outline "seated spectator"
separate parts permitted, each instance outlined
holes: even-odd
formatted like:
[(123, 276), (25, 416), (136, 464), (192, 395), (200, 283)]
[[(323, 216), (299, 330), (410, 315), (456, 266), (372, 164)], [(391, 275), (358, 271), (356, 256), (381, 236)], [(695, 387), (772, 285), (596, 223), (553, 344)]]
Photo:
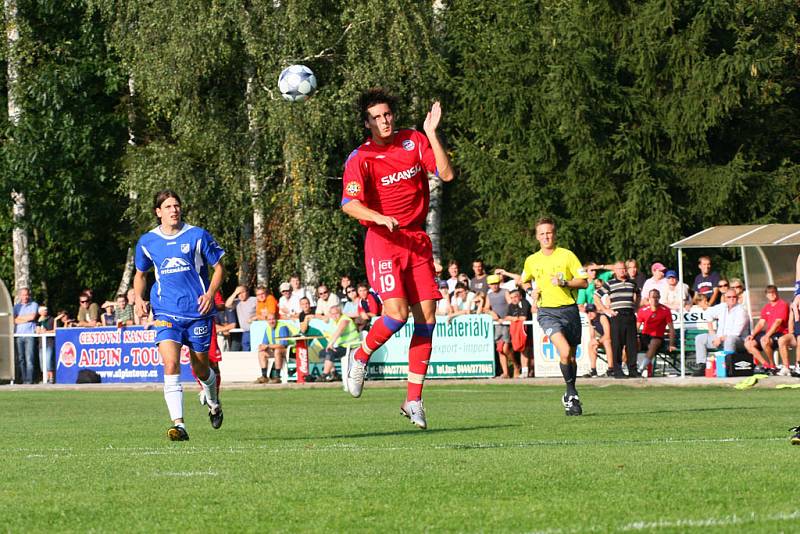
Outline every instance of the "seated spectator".
[(488, 285), (486, 281), (487, 274), (485, 270), (484, 263), (482, 259), (477, 259), (472, 262), (473, 277), (469, 282), (468, 286), (469, 290), (477, 294), (480, 293), (485, 294), (488, 290)]
[(719, 285), (723, 281), (718, 273), (712, 271), (712, 266), (710, 257), (706, 256), (699, 257), (698, 265), (700, 272), (694, 279), (693, 290), (697, 293), (703, 294), (707, 297), (710, 306), (720, 303), (720, 296), (724, 294), (728, 288), (727, 280), (724, 285)]
[(114, 326), (116, 325), (114, 317), (114, 303), (110, 301), (105, 301), (102, 308), (104, 312), (101, 316), (101, 326)]
[(738, 278), (730, 278), (730, 289), (732, 289), (736, 292), (737, 296), (738, 303), (746, 307), (747, 307), (749, 303), (748, 298), (747, 291), (744, 286), (743, 282)]
[(346, 289), (347, 300), (342, 307), (343, 313), (352, 319), (353, 319), (359, 331), (363, 330), (369, 323), (369, 318), (366, 312), (362, 309), (360, 300), (358, 296), (358, 292), (354, 286), (351, 286)]
[(332, 306), (340, 306), (340, 302), (338, 296), (330, 292), (329, 288), (324, 284), (318, 285), (317, 294), (316, 314), (321, 318), (327, 317), (328, 311)]
[(700, 293), (695, 293), (694, 297), (693, 297), (691, 302), (693, 310), (696, 307), (704, 311), (709, 308), (709, 303), (707, 295)]
[(301, 331), (305, 332), (306, 329), (310, 320), (316, 318), (321, 318), (316, 312), (315, 307), (312, 307), (309, 298), (303, 297), (299, 300), (301, 309), (297, 318), (301, 326)]
[(296, 319), (300, 311), (299, 304), (299, 299), (297, 303), (297, 309), (293, 309), (293, 304), (291, 300), (291, 296), (292, 290), (291, 285), (287, 282), (280, 283), (279, 291), (281, 295), (278, 302), (279, 310), (279, 318), (287, 320), (292, 319)]
[(474, 298), (474, 294), (470, 295), (467, 291), (467, 286), (461, 282), (456, 283), (454, 291), (450, 298), (450, 311), (448, 315), (450, 319), (458, 315), (462, 315), (471, 313), (471, 302)]
[[(276, 314), (272, 313), (268, 313), (266, 319), (267, 323), (263, 339), (258, 346), (258, 358), (261, 369), (261, 375), (256, 382), (263, 384), (273, 384), (280, 383), (280, 374), (285, 362), (290, 333), (288, 329), (285, 325), (277, 326), (278, 320)], [(271, 371), (268, 376), (269, 363), (269, 359), (273, 359), (274, 363)]]
[[(754, 372), (763, 373), (765, 369), (773, 373), (776, 368), (773, 358), (773, 351), (779, 347), (779, 341), (782, 336), (788, 333), (789, 311), (789, 304), (779, 298), (777, 286), (768, 284), (765, 289), (767, 302), (761, 310), (760, 318), (750, 335), (745, 336), (745, 347), (758, 364)], [(781, 376), (789, 376), (790, 372), (788, 364), (777, 373)]]
[(118, 294), (115, 300), (114, 315), (114, 320), (117, 327), (128, 326), (134, 325), (134, 307), (128, 303), (127, 297), (123, 294)]
[(269, 291), (265, 286), (258, 286), (256, 289), (256, 311), (254, 320), (266, 320), (267, 314), (278, 314), (278, 301)]
[(79, 308), (76, 316), (77, 326), (82, 327), (95, 327), (101, 324), (100, 319), (100, 308), (97, 303), (92, 302), (92, 295), (90, 291), (84, 290), (79, 297)]
[[(657, 289), (662, 294), (667, 290), (667, 281), (665, 278), (666, 267), (660, 262), (656, 262), (651, 267), (652, 277), (646, 280), (643, 286), (640, 287), (642, 293), (640, 293), (643, 297), (649, 295), (652, 289)], [(646, 305), (646, 298), (643, 298), (641, 304)]]
[[(18, 301), (13, 307), (14, 334), (35, 334), (39, 305), (32, 299), (28, 288), (20, 288), (18, 292)], [(14, 337), (16, 352), (16, 368), (19, 372), (21, 381), (25, 384), (32, 384), (36, 357), (36, 337)]]
[(595, 304), (587, 304), (585, 310), (589, 323), (592, 328), (590, 337), (588, 354), (590, 363), (590, 374), (586, 377), (598, 377), (597, 367), (596, 363), (598, 355), (598, 348), (602, 345), (608, 361), (608, 371), (606, 376), (611, 376), (611, 372), (614, 368), (613, 361), (613, 350), (611, 342), (611, 330), (609, 318), (604, 314), (598, 313)]
[(257, 299), (249, 294), (249, 288), (244, 285), (240, 285), (236, 289), (229, 297), (226, 301), (226, 307), (234, 307), (236, 311), (236, 315), (239, 328), (243, 330), (241, 336), (242, 350), (248, 352), (251, 350), (251, 342), (250, 335), (251, 323), (256, 314), (256, 305)]
[[(794, 311), (790, 310), (788, 328), (788, 332), (781, 337), (778, 342), (778, 349), (784, 369), (790, 369), (790, 374), (796, 377), (800, 377), (800, 343), (797, 342), (800, 340), (800, 321), (796, 320)], [(796, 349), (795, 356), (795, 368), (791, 369), (789, 352), (792, 348)]]
[(437, 301), (436, 316), (444, 316), (449, 318), (450, 314), (450, 298), (448, 285), (446, 280), (442, 280), (438, 282), (439, 290), (442, 298)]
[(509, 327), (511, 340), (511, 348), (514, 365), (514, 378), (528, 378), (533, 368), (530, 356), (532, 345), (528, 340), (532, 340), (532, 330), (530, 325), (524, 325), (525, 321), (532, 321), (531, 305), (522, 297), (522, 291), (518, 288), (510, 291), (510, 301), (507, 314), (504, 320), (510, 323)]
[(347, 347), (355, 347), (359, 344), (361, 339), (359, 333), (353, 320), (342, 313), (339, 305), (333, 305), (328, 311), (329, 313), (326, 321), (328, 328), (325, 332), (327, 343), (326, 348), (320, 352), (320, 359), (324, 361), (322, 379), (324, 381), (329, 382), (342, 379), (335, 374), (334, 362), (340, 360), (346, 353)]
[(381, 315), (382, 309), (382, 305), (374, 293), (370, 291), (369, 286), (365, 283), (360, 283), (357, 287), (357, 293), (362, 309), (367, 315), (369, 323), (370, 325), (373, 318)]
[(235, 310), (226, 308), (225, 301), (222, 297), (219, 291), (215, 295), (214, 303), (215, 309), (214, 320), (217, 335), (222, 335), (225, 342), (225, 351), (241, 351), (241, 334), (230, 332), (237, 327)]
[(649, 366), (661, 349), (664, 341), (665, 333), (668, 329), (669, 340), (668, 351), (676, 351), (675, 338), (675, 330), (672, 319), (672, 314), (669, 308), (660, 303), (660, 292), (656, 289), (652, 289), (648, 297), (648, 305), (639, 309), (636, 317), (637, 329), (640, 333), (639, 338), (641, 350), (645, 351), (645, 356), (638, 369), (639, 374), (645, 376)]
[(449, 278), (446, 280), (448, 284), (448, 288), (451, 294), (455, 292), (455, 286), (458, 281), (459, 267), (459, 263), (455, 260), (449, 260), (447, 271), (448, 269)]
[[(663, 293), (660, 297), (660, 304), (665, 306), (673, 311), (679, 311), (683, 307), (687, 312), (691, 306), (688, 284), (683, 283), (679, 283), (677, 273), (672, 270), (666, 271), (666, 279), (667, 283)], [(644, 305), (647, 303), (641, 303)]]
[[(738, 303), (738, 296), (734, 289), (728, 289), (724, 296), (725, 302), (709, 308), (705, 314), (710, 320), (708, 324), (708, 332), (700, 334), (695, 338), (696, 360), (698, 367), (692, 375), (696, 376), (704, 376), (708, 348), (733, 352), (744, 349), (744, 331), (747, 325), (747, 315), (743, 306)], [(712, 321), (717, 320), (717, 325)]]
[[(46, 382), (49, 384), (55, 384), (55, 379), (56, 362), (55, 359), (55, 339), (52, 337), (46, 337), (45, 343)], [(55, 319), (49, 315), (49, 311), (47, 306), (40, 306), (38, 309), (38, 317), (36, 323), (36, 333), (43, 334), (50, 334), (55, 332)]]

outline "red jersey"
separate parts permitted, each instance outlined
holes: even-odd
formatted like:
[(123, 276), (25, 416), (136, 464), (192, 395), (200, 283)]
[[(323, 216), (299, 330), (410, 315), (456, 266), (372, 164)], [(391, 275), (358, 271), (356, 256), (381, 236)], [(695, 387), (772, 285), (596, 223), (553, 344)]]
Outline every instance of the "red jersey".
[[(393, 217), (398, 220), (400, 228), (423, 228), (427, 215), (430, 195), (427, 174), (436, 172), (435, 157), (426, 136), (418, 131), (405, 129), (397, 131), (391, 144), (382, 146), (369, 139), (351, 153), (346, 163), (343, 178), (342, 206), (351, 200), (359, 200), (367, 207), (383, 215)], [(374, 223), (361, 221), (366, 226), (374, 226)]]
[(763, 331), (764, 332), (770, 329), (770, 328), (776, 320), (781, 319), (782, 323), (774, 333), (782, 335), (788, 332), (789, 305), (784, 301), (779, 299), (774, 303), (768, 303), (762, 308), (760, 318), (766, 322)]
[(672, 315), (670, 310), (666, 306), (659, 304), (655, 311), (649, 306), (641, 308), (637, 311), (637, 323), (642, 323), (642, 333), (654, 337), (663, 338), (666, 330), (667, 325), (672, 323)]

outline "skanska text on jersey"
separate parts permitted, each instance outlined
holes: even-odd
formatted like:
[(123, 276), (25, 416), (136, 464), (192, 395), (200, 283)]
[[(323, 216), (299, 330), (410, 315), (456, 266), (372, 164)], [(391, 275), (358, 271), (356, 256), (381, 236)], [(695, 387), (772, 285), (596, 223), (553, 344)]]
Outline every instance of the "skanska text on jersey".
[(412, 178), (422, 171), (422, 166), (418, 163), (412, 167), (406, 170), (400, 171), (381, 177), (380, 181), (383, 186), (388, 186), (403, 180)]

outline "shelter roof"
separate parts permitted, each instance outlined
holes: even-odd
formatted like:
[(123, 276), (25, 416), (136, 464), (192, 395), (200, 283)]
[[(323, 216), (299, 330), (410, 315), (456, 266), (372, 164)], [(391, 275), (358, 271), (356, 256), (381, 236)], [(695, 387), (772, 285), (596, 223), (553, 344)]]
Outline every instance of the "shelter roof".
[(767, 224), (763, 225), (731, 225), (717, 226), (708, 228), (674, 243), (670, 246), (676, 248), (707, 248), (732, 247), (781, 246), (800, 245), (800, 224)]

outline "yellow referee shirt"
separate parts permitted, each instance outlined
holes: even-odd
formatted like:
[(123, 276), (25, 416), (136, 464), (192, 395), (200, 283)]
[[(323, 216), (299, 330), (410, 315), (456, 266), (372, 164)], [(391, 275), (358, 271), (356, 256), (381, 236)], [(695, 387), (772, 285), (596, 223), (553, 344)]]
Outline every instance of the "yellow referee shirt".
[(534, 280), (539, 293), (539, 306), (547, 308), (564, 306), (576, 303), (572, 288), (553, 285), (551, 280), (555, 275), (560, 279), (568, 281), (574, 278), (588, 278), (587, 273), (574, 253), (564, 248), (556, 247), (550, 255), (545, 255), (540, 251), (531, 255), (525, 260), (524, 267), (521, 277), (521, 282)]

